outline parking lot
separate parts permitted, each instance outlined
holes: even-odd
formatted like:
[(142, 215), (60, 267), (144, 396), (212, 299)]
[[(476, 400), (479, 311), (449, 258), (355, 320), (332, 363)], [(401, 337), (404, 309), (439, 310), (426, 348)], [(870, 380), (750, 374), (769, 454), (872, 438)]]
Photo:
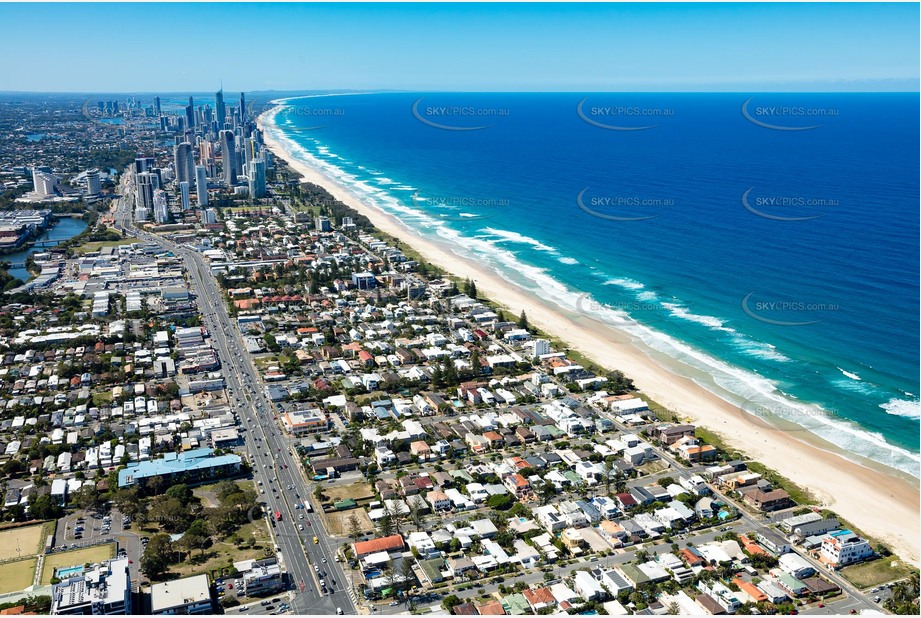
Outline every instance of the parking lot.
[(59, 520), (55, 535), (54, 549), (58, 550), (68, 548), (87, 546), (103, 542), (116, 540), (116, 536), (131, 528), (132, 523), (114, 509), (108, 513), (101, 513), (82, 511), (77, 511)]
[[(293, 613), (289, 603), (289, 595), (286, 593), (271, 598), (225, 609), (224, 614), (286, 615)], [(228, 589), (227, 594), (232, 593)]]

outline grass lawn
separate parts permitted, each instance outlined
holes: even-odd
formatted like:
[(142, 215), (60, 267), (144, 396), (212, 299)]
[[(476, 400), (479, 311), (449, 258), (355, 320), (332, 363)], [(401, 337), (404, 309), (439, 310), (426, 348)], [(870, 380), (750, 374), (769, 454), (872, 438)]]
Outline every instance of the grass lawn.
[(115, 247), (123, 245), (129, 245), (138, 242), (138, 240), (134, 238), (126, 238), (112, 241), (93, 241), (85, 243), (74, 249), (76, 253), (85, 253), (98, 251), (104, 247)]
[(31, 586), (33, 582), (37, 559), (33, 557), (29, 559), (0, 564), (0, 594), (13, 592), (17, 592)]
[(46, 586), (50, 584), (56, 568), (83, 565), (87, 563), (97, 563), (115, 557), (115, 543), (110, 543), (77, 550), (50, 554), (45, 557), (42, 570), (41, 584)]
[(47, 529), (43, 523), (30, 526), (10, 528), (0, 531), (0, 560), (16, 559), (22, 557), (33, 556), (42, 550), (45, 537), (43, 530)]
[(234, 562), (254, 558), (262, 558), (267, 556), (266, 551), (273, 555), (273, 548), (265, 520), (259, 520), (247, 524), (241, 527), (236, 534), (245, 539), (254, 539), (258, 548), (250, 547), (242, 549), (227, 541), (215, 541), (213, 545), (205, 551), (203, 557), (199, 552), (195, 552), (191, 559), (187, 559), (182, 563), (170, 566), (169, 572), (184, 577), (203, 573), (210, 574), (212, 570), (231, 569)]
[(868, 588), (877, 586), (888, 582), (906, 577), (916, 569), (894, 557), (887, 557), (847, 567), (841, 570), (840, 574), (846, 579), (859, 588)]
[(92, 398), (94, 405), (102, 405), (111, 403), (113, 399), (111, 391), (102, 391), (93, 393)]
[[(201, 500), (203, 505), (207, 507), (215, 507), (219, 506), (219, 501), (216, 492), (220, 482), (197, 486), (192, 489), (193, 495)], [(238, 479), (233, 482), (238, 486), (244, 489), (254, 489), (252, 480), (247, 479)]]

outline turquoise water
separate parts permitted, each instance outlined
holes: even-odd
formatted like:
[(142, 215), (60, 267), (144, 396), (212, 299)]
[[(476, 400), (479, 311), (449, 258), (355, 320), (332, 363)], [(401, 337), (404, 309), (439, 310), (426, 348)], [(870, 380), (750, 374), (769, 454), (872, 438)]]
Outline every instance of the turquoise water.
[[(275, 132), (295, 157), (329, 175), (372, 206), (397, 217), (415, 233), (442, 243), (569, 313), (589, 315), (626, 334), (672, 368), (739, 406), (740, 414), (785, 418), (849, 451), (919, 477), (918, 182), (918, 99), (910, 94), (756, 95), (747, 113), (784, 107), (794, 110), (789, 118), (764, 118), (776, 126), (817, 127), (803, 131), (772, 130), (749, 120), (741, 112), (749, 94), (401, 94), (299, 98), (290, 101), (274, 119)], [(615, 118), (591, 114), (620, 106), (628, 112)], [(799, 116), (800, 109), (825, 111), (817, 118)]]
[(59, 579), (63, 579), (77, 575), (81, 574), (85, 568), (82, 566), (72, 566), (74, 567), (60, 568), (56, 569), (56, 575)]

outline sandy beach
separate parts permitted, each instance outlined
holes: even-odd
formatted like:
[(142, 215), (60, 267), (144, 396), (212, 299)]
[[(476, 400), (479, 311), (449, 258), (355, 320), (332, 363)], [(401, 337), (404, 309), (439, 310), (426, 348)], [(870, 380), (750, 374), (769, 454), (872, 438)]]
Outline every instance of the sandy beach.
[[(721, 435), (729, 444), (814, 493), (823, 504), (864, 532), (887, 544), (899, 556), (915, 565), (919, 565), (919, 490), (916, 483), (884, 470), (860, 465), (835, 454), (833, 446), (804, 431), (784, 432), (746, 413), (685, 377), (674, 374), (648, 356), (624, 335), (610, 326), (584, 315), (568, 315), (559, 308), (512, 284), (493, 271), (453, 253), (447, 245), (421, 238), (396, 218), (364, 203), (349, 191), (321, 173), (291, 156), (285, 146), (264, 129), (265, 144), (308, 181), (324, 187), (334, 197), (368, 217), (377, 228), (411, 246), (432, 263), (457, 276), (475, 280), (479, 293), (509, 308), (516, 315), (524, 308), (531, 323), (552, 334), (604, 367), (623, 371), (643, 393), (664, 406)], [(264, 114), (258, 122), (265, 129)]]

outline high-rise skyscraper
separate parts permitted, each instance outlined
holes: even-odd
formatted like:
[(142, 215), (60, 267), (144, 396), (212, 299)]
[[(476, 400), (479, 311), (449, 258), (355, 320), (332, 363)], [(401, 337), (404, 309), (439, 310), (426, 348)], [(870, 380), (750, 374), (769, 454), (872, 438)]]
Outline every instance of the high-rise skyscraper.
[(240, 95), (240, 109), (239, 113), (240, 115), (241, 123), (245, 123), (247, 118), (247, 114), (245, 98), (245, 93), (241, 92)]
[(212, 208), (208, 208), (201, 212), (201, 223), (204, 225), (212, 224), (216, 222), (216, 210)]
[(86, 170), (87, 195), (98, 195), (101, 191), (101, 186), (100, 173), (98, 169)]
[(237, 183), (236, 162), (235, 137), (233, 132), (229, 130), (224, 130), (220, 132), (221, 138), (221, 151), (223, 171), (223, 181), (226, 186), (232, 186)]
[(33, 195), (38, 198), (45, 198), (55, 196), (55, 186), (57, 183), (57, 178), (51, 173), (50, 168), (45, 168), (37, 167), (32, 169), (33, 181)]
[(174, 147), (174, 163), (177, 182), (188, 182), (190, 186), (194, 183), (195, 179), (194, 163), (191, 144), (188, 142), (182, 142)]
[(183, 181), (179, 183), (180, 191), (180, 195), (181, 207), (183, 211), (190, 209), (190, 185), (187, 181)]
[(245, 138), (243, 143), (244, 145), (244, 162), (247, 166), (256, 158), (255, 145), (252, 138)]
[(161, 115), (161, 107), (159, 95), (154, 98), (154, 106), (156, 114), (159, 116)]
[(159, 189), (154, 191), (153, 196), (153, 208), (154, 218), (157, 223), (169, 223), (170, 217), (167, 195), (165, 191)]
[(152, 170), (155, 162), (152, 157), (139, 157), (135, 159), (135, 163), (134, 168), (136, 173), (146, 172)]
[(266, 194), (266, 170), (264, 160), (260, 158), (255, 158), (248, 164), (249, 182), (249, 190), (252, 198), (263, 198)]
[(215, 118), (217, 125), (217, 130), (219, 131), (223, 130), (225, 121), (226, 113), (222, 89), (215, 93), (216, 118)]
[(136, 189), (135, 202), (138, 209), (144, 208), (149, 212), (153, 207), (153, 197), (155, 188), (159, 186), (158, 179), (154, 173), (150, 172), (141, 172), (136, 175)]
[(198, 205), (203, 207), (208, 205), (207, 171), (203, 165), (196, 166), (196, 184)]
[(188, 130), (194, 130), (195, 125), (194, 112), (194, 108), (193, 97), (190, 95), (188, 104), (185, 108), (185, 113), (186, 121), (185, 128)]

